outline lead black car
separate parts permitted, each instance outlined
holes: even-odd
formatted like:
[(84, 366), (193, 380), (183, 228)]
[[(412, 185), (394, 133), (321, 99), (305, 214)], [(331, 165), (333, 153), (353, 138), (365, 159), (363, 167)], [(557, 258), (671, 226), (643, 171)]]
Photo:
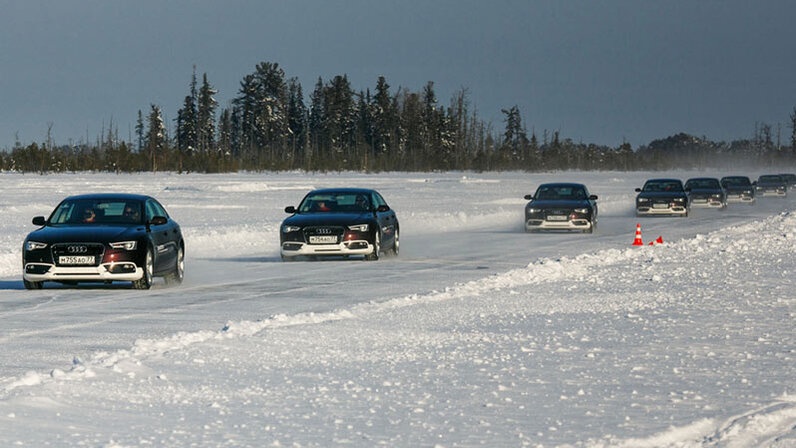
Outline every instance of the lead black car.
[(165, 276), (167, 283), (180, 283), (184, 275), (184, 243), (179, 225), (169, 217), (162, 205), (152, 197), (139, 195), (102, 194), (74, 196), (64, 199), (47, 220), (42, 216), (33, 217), (33, 224), (41, 226), (26, 237), (23, 247), (23, 279), (26, 289), (40, 289), (46, 280), (65, 283), (131, 281), (135, 289), (149, 289), (155, 276)]
[(377, 260), (383, 251), (397, 255), (399, 250), (399, 223), (395, 213), (377, 191), (366, 189), (326, 189), (309, 192), (297, 207), (290, 206), (284, 210), (292, 216), (284, 220), (280, 229), (281, 256), (283, 260), (290, 260), (300, 256), (340, 256), (363, 255), (366, 260)]

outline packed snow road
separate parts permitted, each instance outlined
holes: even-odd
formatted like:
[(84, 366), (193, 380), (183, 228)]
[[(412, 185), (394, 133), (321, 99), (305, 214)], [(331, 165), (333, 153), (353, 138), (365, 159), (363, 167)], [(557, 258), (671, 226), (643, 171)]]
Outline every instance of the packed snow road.
[[(793, 419), (787, 385), (793, 381), (791, 325), (780, 321), (795, 309), (782, 272), (792, 267), (785, 248), (769, 253), (750, 238), (756, 233), (790, 232), (792, 200), (762, 200), (755, 206), (731, 205), (727, 211), (695, 210), (689, 219), (634, 217), (633, 189), (659, 173), (460, 174), (293, 174), (115, 176), (111, 175), (0, 176), (4, 194), (0, 232), (0, 391), (0, 426), (13, 423), (19, 429), (0, 437), (1, 441), (84, 443), (253, 445), (269, 443), (323, 445), (333, 433), (335, 444), (446, 445), (559, 443), (666, 445), (651, 437), (672, 425), (686, 427), (656, 435), (680, 443), (686, 435), (709, 436), (723, 427), (712, 420), (726, 404), (739, 415), (754, 408), (785, 426)], [(181, 287), (136, 291), (120, 286), (53, 287), (40, 291), (22, 291), (18, 249), (34, 215), (48, 214), (64, 195), (107, 191), (142, 193), (158, 197), (183, 228), (188, 256), (185, 281)], [(281, 263), (278, 254), (278, 229), (285, 205), (295, 205), (310, 188), (375, 187), (397, 212), (401, 225), (401, 255), (376, 262), (334, 261)], [(596, 235), (522, 232), (523, 197), (540, 183), (561, 180), (584, 182), (599, 197), (600, 217)], [(745, 278), (751, 290), (727, 299), (743, 318), (721, 307), (715, 291), (726, 297), (729, 283), (719, 281), (733, 266), (722, 266), (721, 247), (680, 244), (644, 272), (648, 279), (631, 281), (640, 256), (605, 251), (627, 249), (638, 221), (647, 242), (661, 235), (666, 242), (703, 237), (718, 228), (753, 226), (733, 234), (761, 253), (738, 255), (735, 264), (769, 269), (732, 271), (734, 278)], [(778, 339), (778, 346), (765, 357), (748, 348), (735, 352), (761, 315), (748, 307), (762, 299), (779, 301), (778, 314), (764, 318), (762, 340)], [(133, 396), (129, 430), (103, 430), (102, 424), (86, 425), (77, 415), (103, 400), (95, 419), (103, 420), (101, 409), (118, 409)], [(100, 373), (93, 393), (84, 385), (71, 388), (59, 379), (94, 377), (98, 365), (146, 382), (146, 392)], [(405, 298), (452, 299), (457, 305), (424, 310), (428, 315), (405, 316)], [(747, 386), (755, 370), (742, 360), (760, 356), (771, 370), (767, 384)], [(704, 379), (687, 378), (707, 360), (719, 371), (713, 385), (700, 393)], [(64, 421), (39, 437), (28, 434), (53, 412), (64, 413)], [(561, 258), (601, 252), (587, 262), (564, 264), (565, 273), (550, 273), (545, 266), (562, 267)], [(707, 348), (726, 334), (729, 353), (692, 346), (695, 340)], [(666, 351), (696, 353), (691, 361), (668, 361)], [(171, 378), (180, 393), (165, 392), (155, 378)], [(168, 417), (159, 422), (140, 407), (149, 405)], [(531, 280), (514, 281), (518, 273), (540, 277), (541, 288)], [(148, 438), (135, 438), (135, 430), (155, 426)], [(695, 299), (709, 299), (709, 308), (693, 310)], [(781, 437), (782, 431), (759, 431), (762, 437)], [(710, 317), (730, 312), (728, 325)], [(667, 173), (684, 179), (705, 173)], [(341, 321), (336, 327), (303, 324)], [(36, 400), (55, 400), (37, 411)], [(241, 340), (214, 342), (220, 334)], [(232, 404), (244, 390), (246, 404)], [(262, 403), (256, 395), (267, 395), (273, 404)], [(723, 392), (746, 396), (719, 399)], [(105, 422), (125, 418), (112, 412)], [(746, 259), (752, 255), (776, 258), (762, 260)], [(56, 388), (51, 392), (35, 391), (37, 387)], [(636, 287), (641, 297), (627, 298)], [(774, 404), (773, 395), (787, 394)]]

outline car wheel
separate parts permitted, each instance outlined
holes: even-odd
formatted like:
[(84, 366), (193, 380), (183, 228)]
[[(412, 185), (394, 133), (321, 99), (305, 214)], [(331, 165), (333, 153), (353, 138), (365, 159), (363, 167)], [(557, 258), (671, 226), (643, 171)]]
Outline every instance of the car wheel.
[(398, 247), (400, 246), (399, 239), (399, 230), (397, 229), (395, 230), (394, 243), (392, 249), (390, 250), (390, 254), (394, 256), (398, 256), (400, 248)]
[(34, 282), (28, 281), (23, 279), (23, 282), (25, 289), (30, 290), (35, 290), (42, 289), (43, 287), (43, 282)]
[(594, 232), (596, 224), (594, 221), (592, 221), (590, 226), (588, 229), (584, 230), (584, 233), (592, 234)]
[(185, 261), (184, 258), (184, 249), (180, 246), (178, 250), (177, 257), (174, 269), (172, 273), (165, 277), (166, 284), (181, 284), (184, 278)]
[(145, 290), (150, 288), (152, 284), (154, 271), (154, 261), (153, 254), (151, 248), (148, 248), (146, 254), (144, 268), (144, 274), (139, 280), (133, 281), (133, 288)]
[(380, 233), (377, 231), (374, 238), (373, 249), (372, 253), (365, 255), (365, 261), (375, 261), (379, 259), (380, 247)]

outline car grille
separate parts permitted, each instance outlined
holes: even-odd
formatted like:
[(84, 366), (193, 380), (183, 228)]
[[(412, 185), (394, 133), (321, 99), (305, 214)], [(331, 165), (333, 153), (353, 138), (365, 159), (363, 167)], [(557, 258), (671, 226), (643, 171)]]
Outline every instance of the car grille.
[(100, 243), (60, 243), (52, 245), (53, 262), (58, 266), (62, 266), (59, 259), (60, 256), (94, 256), (94, 262), (92, 263), (79, 265), (80, 266), (98, 266), (100, 263), (103, 257), (105, 249), (104, 245)]
[(333, 236), (337, 237), (337, 242), (341, 241), (345, 230), (342, 226), (312, 226), (304, 228), (305, 241), (309, 243), (311, 236)]
[(546, 211), (546, 215), (568, 215), (572, 212), (571, 211), (570, 209), (549, 209)]

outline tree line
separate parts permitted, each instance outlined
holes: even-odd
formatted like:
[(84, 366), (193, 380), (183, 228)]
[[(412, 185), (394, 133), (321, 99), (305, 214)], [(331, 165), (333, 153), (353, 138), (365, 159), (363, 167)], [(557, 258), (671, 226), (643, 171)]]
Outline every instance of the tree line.
[(299, 79), (288, 77), (278, 63), (262, 62), (241, 80), (237, 94), (227, 107), (219, 108), (217, 92), (204, 73), (200, 84), (194, 67), (185, 98), (172, 124), (165, 122), (161, 108), (153, 104), (138, 113), (134, 138), (119, 139), (118, 126), (111, 122), (93, 142), (64, 145), (53, 144), (49, 124), (46, 141), (25, 145), (16, 141), (12, 149), (0, 153), (0, 169), (27, 172), (94, 171), (125, 172), (157, 171), (196, 172), (220, 172), (244, 170), (371, 171), (496, 170), (662, 170), (679, 168), (771, 166), (796, 162), (796, 106), (789, 117), (790, 138), (783, 144), (781, 126), (775, 134), (772, 125), (757, 123), (752, 137), (723, 143), (682, 133), (653, 141), (634, 150), (628, 142), (615, 147), (573, 141), (556, 131), (530, 132), (517, 105), (502, 110), (503, 122), (499, 130), (478, 115), (466, 88), (457, 89), (446, 106), (438, 102), (434, 82), (428, 82), (419, 92), (404, 88), (392, 89), (385, 77), (379, 76), (373, 89), (354, 90), (345, 74), (325, 81), (319, 77), (306, 102)]

